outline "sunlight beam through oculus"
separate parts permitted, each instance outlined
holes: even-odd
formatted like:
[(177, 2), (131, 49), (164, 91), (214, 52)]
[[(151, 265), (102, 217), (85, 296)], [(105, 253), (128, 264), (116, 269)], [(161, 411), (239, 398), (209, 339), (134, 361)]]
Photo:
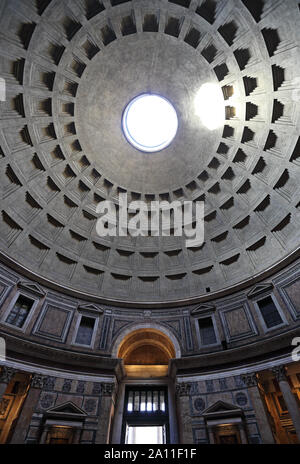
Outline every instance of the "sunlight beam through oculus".
[(178, 125), (178, 120), (176, 112), (172, 104), (165, 98), (161, 96), (153, 94), (142, 94), (131, 101), (127, 106), (123, 114), (122, 125), (125, 136), (131, 145), (140, 150), (146, 152), (156, 152), (164, 149), (171, 143), (177, 133)]
[(211, 83), (207, 83), (202, 85), (200, 89), (196, 95), (194, 104), (196, 114), (200, 117), (202, 124), (210, 130), (214, 130), (224, 125), (225, 121), (225, 104), (224, 100), (223, 93), (219, 85)]

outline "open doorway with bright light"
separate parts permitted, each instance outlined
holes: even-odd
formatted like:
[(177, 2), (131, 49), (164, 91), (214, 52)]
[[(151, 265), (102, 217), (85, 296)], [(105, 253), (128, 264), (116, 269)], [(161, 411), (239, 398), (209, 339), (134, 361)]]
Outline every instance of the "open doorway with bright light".
[(166, 426), (133, 426), (127, 425), (126, 435), (125, 442), (127, 444), (166, 444)]
[(125, 399), (123, 415), (122, 443), (129, 444), (165, 444), (169, 442), (169, 424), (168, 401), (168, 391), (166, 385), (135, 385), (125, 387)]

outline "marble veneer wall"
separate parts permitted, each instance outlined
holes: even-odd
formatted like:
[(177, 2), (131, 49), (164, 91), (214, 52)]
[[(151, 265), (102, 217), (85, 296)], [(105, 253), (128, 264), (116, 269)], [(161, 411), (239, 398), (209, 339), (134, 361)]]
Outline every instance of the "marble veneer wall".
[[(299, 282), (300, 270), (299, 262), (294, 262), (291, 266), (277, 274), (273, 278), (230, 296), (189, 306), (154, 309), (115, 307), (72, 297), (59, 293), (28, 280), (3, 265), (0, 266), (0, 317), (1, 331), (6, 338), (9, 349), (14, 339), (14, 347), (25, 340), (29, 343), (34, 342), (36, 347), (44, 345), (87, 353), (91, 352), (106, 356), (116, 356), (117, 345), (124, 335), (137, 327), (159, 327), (177, 342), (182, 356), (186, 356), (204, 353), (216, 353), (227, 348), (248, 347), (257, 343), (265, 343), (265, 352), (272, 346), (272, 350), (284, 348), (299, 325), (300, 309), (300, 286)], [(283, 324), (270, 330), (265, 329), (255, 303), (256, 299), (272, 294), (281, 312)], [(23, 328), (19, 329), (6, 323), (7, 316), (19, 293), (26, 295), (35, 301)], [(95, 335), (90, 347), (77, 346), (74, 342), (79, 319), (82, 314), (96, 318)], [(211, 346), (200, 346), (197, 319), (208, 315), (212, 316), (215, 323), (217, 343)]]

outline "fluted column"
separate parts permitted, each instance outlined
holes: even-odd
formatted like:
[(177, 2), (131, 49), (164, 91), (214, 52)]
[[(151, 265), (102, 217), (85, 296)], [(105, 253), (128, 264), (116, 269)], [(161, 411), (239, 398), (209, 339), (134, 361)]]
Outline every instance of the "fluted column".
[(261, 437), (264, 444), (271, 444), (275, 443), (275, 441), (264, 404), (262, 400), (260, 392), (258, 386), (258, 379), (255, 373), (249, 373), (241, 376), (242, 379), (246, 386), (247, 386), (252, 405), (255, 412), (256, 419), (260, 432)]
[(0, 378), (0, 402), (5, 392), (8, 385), (13, 377), (16, 373), (17, 371), (13, 368), (5, 366), (3, 366), (1, 367)]
[(287, 378), (285, 366), (278, 366), (274, 368), (273, 367), (272, 371), (279, 384), (281, 391), (289, 413), (295, 428), (297, 436), (300, 442), (300, 411), (296, 400), (292, 391), (289, 383)]

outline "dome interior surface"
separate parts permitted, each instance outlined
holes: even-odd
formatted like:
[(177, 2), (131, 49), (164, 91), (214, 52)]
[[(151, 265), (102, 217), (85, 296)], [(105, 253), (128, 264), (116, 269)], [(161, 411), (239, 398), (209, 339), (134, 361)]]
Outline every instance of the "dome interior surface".
[[(297, 251), (300, 237), (299, 200), (300, 147), (299, 128), (299, 77), (295, 64), (299, 58), (299, 5), (289, 0), (290, 8), (286, 9), (284, 2), (236, 0), (117, 1), (79, 0), (70, 1), (5, 1), (1, 1), (1, 72), (6, 84), (6, 101), (0, 104), (1, 203), (0, 246), (2, 255), (27, 271), (59, 286), (107, 300), (138, 303), (188, 301), (245, 283), (271, 269)], [(99, 237), (96, 231), (97, 204), (108, 199), (118, 205), (118, 193), (127, 193), (128, 201), (178, 201), (181, 208), (184, 201), (205, 201), (205, 241), (200, 247), (186, 248), (185, 237)], [(172, 103), (178, 115), (179, 125), (176, 137), (166, 149), (146, 156), (128, 143), (121, 129), (122, 112), (130, 100), (146, 91), (161, 95)], [(213, 83), (222, 90), (226, 118), (223, 126), (213, 131), (205, 127), (194, 111), (194, 99), (204, 83)]]

